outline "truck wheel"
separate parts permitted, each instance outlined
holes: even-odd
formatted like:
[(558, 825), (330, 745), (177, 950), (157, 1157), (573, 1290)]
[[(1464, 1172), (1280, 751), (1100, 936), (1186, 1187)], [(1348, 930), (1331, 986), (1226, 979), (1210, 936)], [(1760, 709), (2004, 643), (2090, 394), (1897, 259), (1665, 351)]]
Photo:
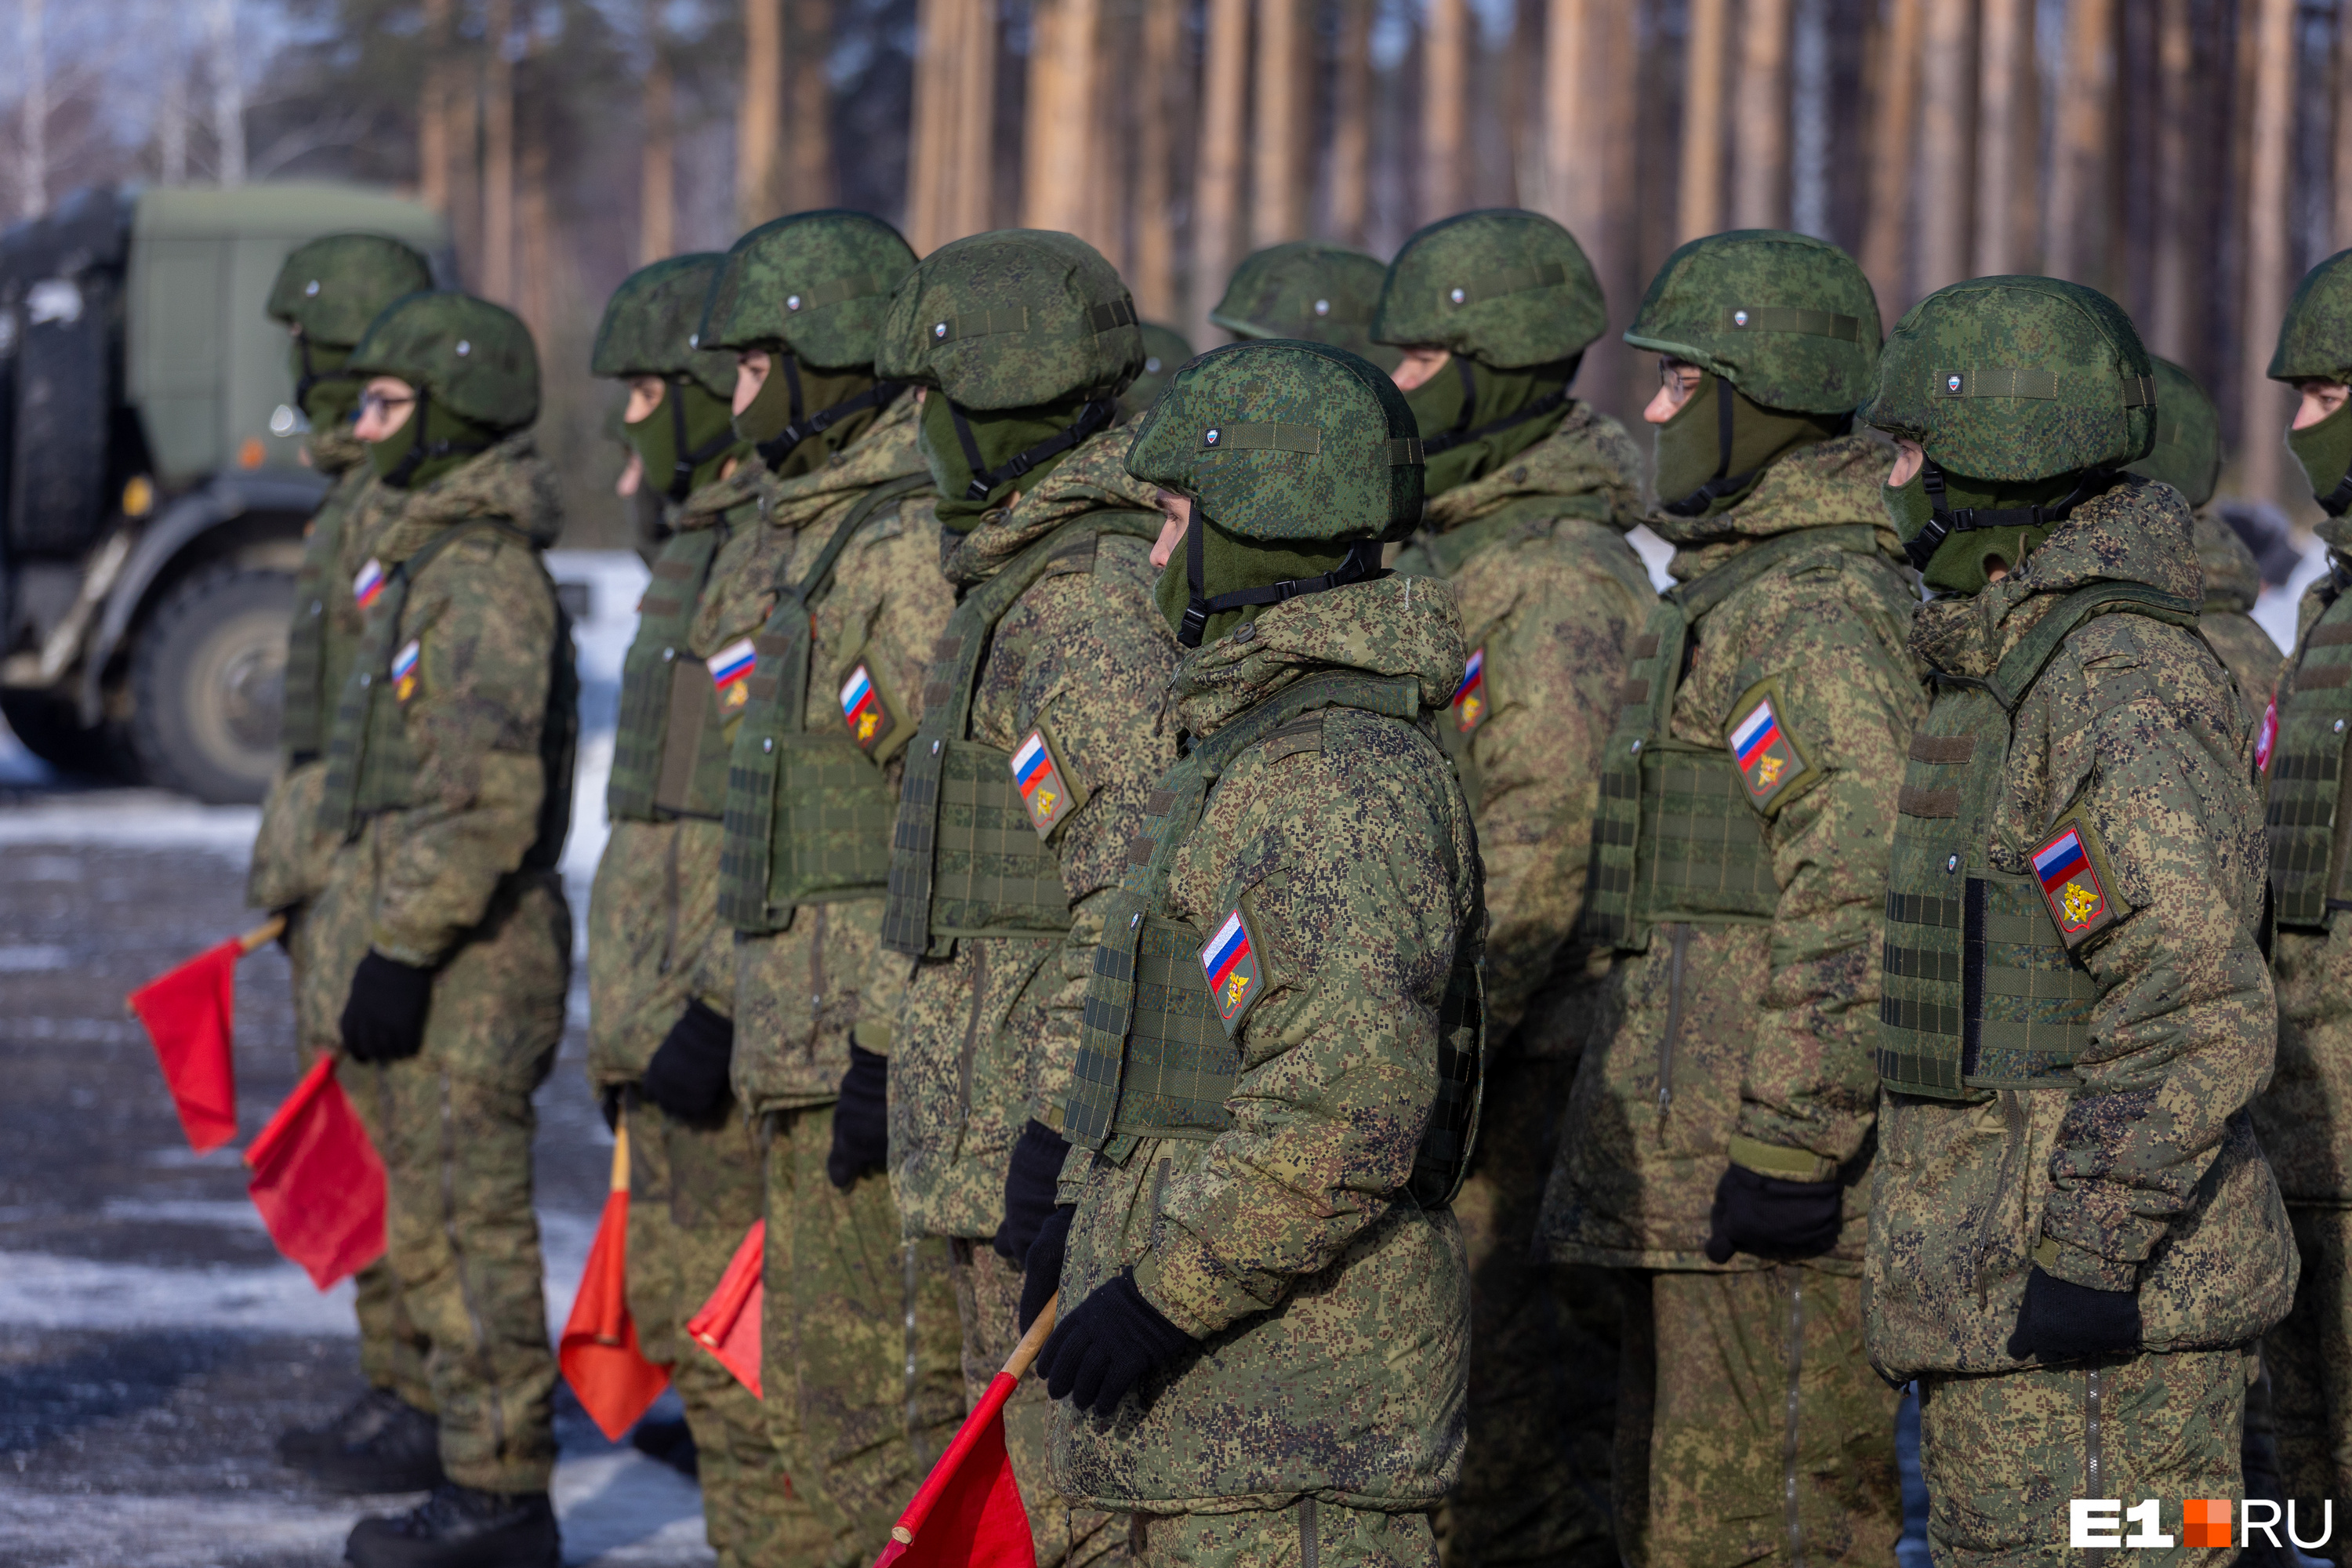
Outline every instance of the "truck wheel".
[(293, 581), (287, 574), (223, 565), (195, 574), (173, 588), (140, 634), (132, 656), (133, 708), (129, 731), (139, 763), (149, 780), (215, 804), (250, 803), (262, 799), (276, 766)]

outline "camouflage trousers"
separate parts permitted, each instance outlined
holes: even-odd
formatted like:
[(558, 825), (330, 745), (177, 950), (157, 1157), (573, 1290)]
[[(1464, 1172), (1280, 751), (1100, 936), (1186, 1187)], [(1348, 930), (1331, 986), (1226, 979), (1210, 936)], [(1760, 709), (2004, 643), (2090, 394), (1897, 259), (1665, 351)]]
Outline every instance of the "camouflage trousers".
[(887, 1542), (889, 1530), (960, 1426), (967, 1406), (959, 1371), (957, 1317), (943, 1240), (906, 1241), (886, 1175), (863, 1176), (845, 1193), (834, 1186), (824, 1170), (833, 1137), (834, 1107), (829, 1104), (764, 1116), (766, 1234), (763, 1279), (762, 1400), (770, 1429), (816, 1528), (808, 1548), (746, 1560), (845, 1568), (872, 1563)]
[(1535, 1258), (1537, 1222), (1576, 1062), (1573, 1058), (1520, 1058), (1489, 1071), (1474, 1167), (1454, 1204), (1472, 1275), (1472, 1325), (1468, 1367), (1468, 1434), (1458, 1484), (1435, 1514), (1434, 1528), (1444, 1568), (1524, 1564), (1613, 1568), (1618, 1561), (1610, 1491), (1618, 1371), (1621, 1300), (1613, 1277), (1602, 1268), (1557, 1267)]
[[(1006, 1448), (1030, 1518), (1038, 1568), (1077, 1568), (1111, 1560), (1129, 1542), (1109, 1513), (1067, 1506), (1051, 1481), (1048, 1427), (1051, 1406), (1041, 1377), (1025, 1377), (1003, 1407)], [(961, 1323), (962, 1365), (967, 1395), (975, 1404), (1019, 1342), (1018, 1306), (1023, 1277), (1022, 1268), (1000, 1257), (987, 1240), (958, 1237), (949, 1242), (957, 1305)]]
[(684, 1325), (707, 1301), (751, 1224), (761, 1216), (761, 1158), (749, 1128), (733, 1115), (715, 1128), (674, 1121), (649, 1101), (629, 1107), (631, 1194), (626, 1258), (630, 1312), (647, 1359), (668, 1364), (695, 1442), (707, 1536), (721, 1568), (748, 1568), (753, 1563), (811, 1561), (824, 1538), (807, 1504), (794, 1496), (758, 1396), (686, 1333)]
[(2236, 1349), (2129, 1357), (1982, 1376), (1921, 1375), (1921, 1466), (1930, 1499), (1928, 1542), (1935, 1564), (1990, 1568), (2056, 1562), (2122, 1561), (2122, 1554), (2070, 1549), (2070, 1499), (2158, 1500), (2163, 1529), (2183, 1543), (2168, 1552), (2135, 1551), (2129, 1559), (2179, 1567), (2235, 1562), (2237, 1549), (2191, 1549), (2181, 1533), (2181, 1499), (2239, 1499), (2241, 1426), (2253, 1352)]
[(1429, 1515), (1353, 1510), (1304, 1499), (1286, 1509), (1208, 1514), (1129, 1515), (1126, 1543), (1132, 1560), (1150, 1568), (1436, 1568), (1440, 1556)]
[[(2331, 1498), (2352, 1510), (2352, 1209), (2294, 1205), (2287, 1209), (2301, 1258), (2301, 1277), (2290, 1314), (2262, 1342), (2262, 1361), (2268, 1378), (2266, 1411), (2248, 1415), (2274, 1443), (2282, 1497), (2295, 1498), (2315, 1516), (2320, 1500)], [(2340, 1544), (2311, 1551), (2309, 1554), (2341, 1563), (2349, 1555)], [(2352, 1514), (2347, 1514), (2345, 1530), (2352, 1533)]]
[(1893, 1431), (1899, 1394), (1871, 1369), (1864, 1351), (1860, 1279), (1793, 1266), (1758, 1271), (1626, 1273), (1615, 1491), (1621, 1553), (1631, 1568), (1719, 1568), (1753, 1563), (1888, 1563), (1902, 1531), (1902, 1511)]

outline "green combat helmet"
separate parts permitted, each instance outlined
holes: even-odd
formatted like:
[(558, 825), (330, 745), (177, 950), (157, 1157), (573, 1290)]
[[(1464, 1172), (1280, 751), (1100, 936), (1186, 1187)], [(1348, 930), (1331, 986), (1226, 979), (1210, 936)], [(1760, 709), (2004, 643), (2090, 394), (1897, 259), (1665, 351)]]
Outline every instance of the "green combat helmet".
[(2221, 464), (2221, 450), (2217, 412), (2206, 392), (2184, 368), (2168, 360), (2151, 356), (2155, 374), (2157, 403), (2157, 429), (2154, 445), (2147, 457), (2127, 466), (2128, 471), (2171, 485), (2183, 495), (2192, 510), (2204, 507), (2213, 495)]
[(2032, 275), (1979, 278), (1947, 287), (1919, 301), (1899, 322), (1880, 357), (1876, 392), (1859, 413), (1864, 422), (1921, 446), (1927, 460), (1910, 485), (1888, 492), (1889, 506), (1909, 557), (1931, 585), (1971, 593), (1984, 584), (1983, 562), (1969, 558), (1984, 548), (1962, 537), (1972, 531), (2014, 531), (2030, 552), (2084, 501), (2111, 487), (2122, 467), (2149, 455), (2158, 426), (2155, 369), (2128, 316), (2105, 295), (2080, 285)]
[(1358, 355), (1325, 345), (1290, 341), (1235, 343), (1211, 351), (1182, 368), (1139, 428), (1127, 464), (1135, 479), (1190, 496), (1194, 502), (1181, 577), (1173, 562), (1161, 582), (1160, 603), (1188, 648), (1237, 623), (1250, 610), (1380, 574), (1381, 543), (1402, 538), (1419, 521), (1423, 498), (1424, 461), (1412, 411), (1388, 375)]
[(395, 438), (377, 444), (371, 456), (383, 482), (396, 489), (424, 484), (494, 444), (501, 435), (533, 424), (539, 410), (540, 379), (536, 350), (529, 328), (514, 313), (486, 300), (457, 291), (415, 292), (394, 301), (377, 316), (351, 353), (348, 367), (355, 376), (394, 376), (415, 387), (416, 402), (404, 428), (411, 434), (404, 447)]
[(1706, 237), (1675, 249), (1650, 284), (1623, 342), (1703, 370), (1706, 378), (1671, 420), (1657, 427), (1657, 491), (1664, 512), (1690, 519), (1726, 510), (1746, 493), (1772, 461), (1795, 447), (1845, 433), (1854, 408), (1872, 391), (1883, 330), (1874, 295), (1860, 268), (1839, 247), (1809, 236), (1776, 230), (1739, 230)]
[(758, 399), (735, 420), (739, 435), (756, 443), (763, 459), (779, 469), (794, 448), (865, 412), (887, 405), (904, 388), (901, 380), (876, 377), (873, 363), (894, 289), (917, 263), (912, 249), (895, 228), (870, 215), (842, 209), (822, 209), (790, 215), (756, 227), (734, 242), (713, 282), (695, 342), (702, 351), (767, 352), (777, 359)]
[(958, 239), (928, 256), (897, 289), (876, 363), (878, 374), (930, 388), (919, 440), (941, 492), (940, 521), (950, 529), (970, 527), (1026, 476), (1058, 460), (1118, 417), (1119, 395), (1131, 384), (1147, 356), (1133, 302), (1114, 268), (1087, 243), (1067, 233), (1005, 229)]
[(1189, 342), (1174, 329), (1160, 323), (1139, 323), (1146, 354), (1141, 371), (1118, 400), (1123, 417), (1139, 417), (1152, 405), (1177, 370), (1194, 355)]
[[(2352, 383), (2352, 249), (2328, 257), (2304, 277), (2288, 308), (2267, 373), (2269, 378), (2293, 383), (2309, 380)], [(2317, 502), (2330, 516), (2340, 517), (2352, 508), (2352, 399), (2328, 416), (2303, 429), (2289, 429), (2286, 442), (2304, 468)]]
[(1402, 356), (1396, 349), (1373, 342), (1370, 333), (1387, 271), (1374, 258), (1339, 245), (1304, 239), (1276, 245), (1254, 252), (1237, 267), (1208, 321), (1243, 339), (1290, 339), (1327, 343), (1360, 355), (1387, 372), (1393, 372)]
[(273, 285), (266, 309), (269, 317), (294, 328), (295, 405), (320, 428), (348, 421), (358, 403), (355, 379), (343, 368), (348, 353), (377, 314), (394, 299), (433, 287), (427, 258), (402, 241), (373, 233), (324, 235), (289, 252)]
[(697, 334), (706, 300), (726, 258), (713, 252), (669, 258), (641, 269), (624, 280), (608, 303), (591, 352), (591, 374), (606, 378), (657, 377), (664, 384), (663, 406), (642, 422), (623, 426), (625, 437), (642, 458), (646, 476), (672, 503), (682, 502), (741, 446), (731, 426), (735, 366), (732, 353), (697, 347)]
[(1479, 478), (1557, 427), (1584, 350), (1606, 327), (1606, 308), (1598, 280), (1577, 240), (1557, 222), (1535, 212), (1506, 208), (1468, 212), (1428, 225), (1407, 241), (1387, 270), (1370, 335), (1374, 342), (1398, 348), (1440, 348), (1452, 355), (1450, 365), (1405, 395), (1422, 430), (1430, 463), (1426, 482), (1432, 495)]

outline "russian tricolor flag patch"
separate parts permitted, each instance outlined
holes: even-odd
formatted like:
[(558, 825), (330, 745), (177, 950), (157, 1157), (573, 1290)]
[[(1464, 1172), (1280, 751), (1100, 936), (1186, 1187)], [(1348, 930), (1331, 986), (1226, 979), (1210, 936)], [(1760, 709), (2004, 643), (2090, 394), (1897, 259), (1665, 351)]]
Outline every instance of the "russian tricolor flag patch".
[(1781, 722), (1771, 695), (1762, 695), (1730, 731), (1727, 743), (1738, 766), (1752, 804), (1761, 808), (1769, 806), (1808, 769)]
[(1255, 942), (1243, 912), (1235, 906), (1210, 941), (1200, 949), (1199, 956), (1220, 1021), (1229, 1037), (1236, 1033), (1245, 1015), (1255, 1003), (1261, 988), (1261, 974)]
[(368, 610), (382, 594), (387, 581), (387, 574), (380, 561), (373, 557), (365, 562), (353, 580), (352, 594), (355, 605), (362, 612)]
[(1487, 716), (1488, 700), (1484, 670), (1484, 646), (1471, 651), (1466, 662), (1465, 674), (1452, 700), (1455, 726), (1458, 733), (1467, 734), (1475, 731)]
[(1009, 760), (1011, 773), (1032, 825), (1041, 839), (1048, 837), (1069, 808), (1068, 789), (1041, 728), (1032, 730)]
[(2065, 944), (2070, 950), (2118, 919), (2099, 863), (2105, 858), (2093, 830), (2083, 820), (2063, 823), (2031, 856), (2033, 871), (2054, 923)]
[(871, 755), (894, 730), (897, 721), (877, 686), (867, 665), (862, 662), (854, 667), (839, 691), (839, 706), (852, 739), (865, 752)]
[(749, 689), (747, 682), (756, 668), (756, 650), (752, 639), (747, 637), (728, 645), (705, 660), (714, 684), (715, 694), (722, 710), (740, 707), (748, 700)]

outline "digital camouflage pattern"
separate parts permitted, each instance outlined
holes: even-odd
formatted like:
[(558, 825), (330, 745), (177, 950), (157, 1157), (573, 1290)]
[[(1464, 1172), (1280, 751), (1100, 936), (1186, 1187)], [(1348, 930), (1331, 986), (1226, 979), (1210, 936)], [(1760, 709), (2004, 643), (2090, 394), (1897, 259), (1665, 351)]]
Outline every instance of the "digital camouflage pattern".
[(1876, 391), (1858, 412), (1862, 422), (1921, 443), (1931, 461), (1957, 473), (1989, 481), (2029, 481), (2096, 467), (2137, 462), (2151, 450), (2158, 425), (2153, 364), (2128, 317), (2105, 295), (2083, 286), (2042, 277), (2008, 276), (1972, 279), (1931, 293), (1906, 314), (1884, 346)]
[[(2191, 1547), (2182, 1531), (2181, 1500), (2241, 1498), (2241, 1414), (2252, 1368), (2248, 1352), (2231, 1348), (2021, 1370), (1997, 1377), (1928, 1375), (1919, 1381), (1922, 1468), (1929, 1497), (1927, 1540), (1935, 1562), (1962, 1568), (2010, 1568), (2057, 1560), (2094, 1562), (2105, 1553), (2067, 1551), (2070, 1500), (2093, 1496), (2159, 1500), (2159, 1528), (2181, 1543), (2163, 1555), (2164, 1562), (2210, 1568), (2242, 1561), (2233, 1543), (2221, 1550)], [(2315, 1531), (2306, 1512), (2299, 1528)]]
[(1173, 853), (1161, 913), (1208, 938), (1237, 906), (1246, 910), (1265, 990), (1234, 1029), (1239, 1068), (1223, 1105), (1230, 1123), (1209, 1138), (1121, 1134), (1097, 1154), (1081, 1146), (1064, 1168), (1060, 1194), (1076, 1205), (1060, 1285), (1062, 1301), (1078, 1303), (1127, 1268), (1150, 1304), (1202, 1345), (1143, 1383), (1109, 1419), (1055, 1406), (1053, 1474), (1060, 1490), (1095, 1507), (1159, 1513), (1285, 1510), (1305, 1496), (1339, 1506), (1410, 1513), (1433, 1508), (1454, 1481), (1462, 1450), (1469, 1300), (1460, 1236), (1450, 1209), (1404, 1198), (1438, 1096), (1443, 1014), (1483, 930), (1476, 845), (1467, 806), (1425, 717), (1449, 701), (1465, 660), (1458, 614), (1442, 584), (1391, 576), (1289, 600), (1184, 660), (1171, 684), (1171, 727), (1209, 737), (1315, 672), (1336, 669), (1416, 682), (1423, 713), (1407, 721), (1340, 705), (1322, 709), (1312, 736), (1284, 728), (1225, 763), (1201, 819)]
[(1429, 1568), (1438, 1561), (1427, 1515), (1354, 1509), (1304, 1499), (1284, 1510), (1226, 1513), (1137, 1514), (1130, 1516), (1125, 1542), (1129, 1562), (1142, 1568), (1298, 1568), (1325, 1562), (1354, 1568)]
[[(1717, 748), (1745, 713), (1733, 708), (1768, 680), (1776, 680), (1779, 721), (1822, 775), (1763, 822), (1779, 897), (1768, 923), (1662, 924), (1643, 951), (1620, 952), (1568, 1110), (1568, 1125), (1545, 1205), (1542, 1237), (1555, 1261), (1674, 1270), (1714, 1268), (1701, 1255), (1717, 1182), (1731, 1159), (1792, 1179), (1846, 1183), (1845, 1221), (1837, 1247), (1811, 1266), (1852, 1274), (1861, 1263), (1876, 1101), (1877, 945), (1891, 827), (1909, 732), (1926, 703), (1902, 642), (1916, 600), (1898, 573), (1877, 496), (1889, 461), (1884, 446), (1851, 436), (1804, 448), (1775, 463), (1738, 506), (1703, 520), (1653, 515), (1649, 524), (1679, 546), (1669, 570), (1685, 585), (1769, 540), (1804, 529), (1877, 523), (1876, 552), (1853, 552), (1832, 540), (1791, 556), (1717, 605), (1699, 623), (1689, 667), (1673, 699), (1671, 735)], [(1758, 1269), (1763, 1261), (1739, 1254), (1727, 1268)]]
[(1142, 369), (1119, 398), (1121, 416), (1128, 419), (1139, 418), (1150, 408), (1177, 370), (1192, 357), (1193, 352), (1190, 343), (1172, 327), (1148, 321), (1140, 325), (1145, 353)]
[(1194, 499), (1205, 518), (1228, 535), (1254, 541), (1397, 539), (1422, 514), (1423, 473), (1413, 416), (1392, 381), (1359, 356), (1315, 344), (1244, 342), (1212, 350), (1185, 365), (1134, 433), (1126, 468), (1136, 481), (1181, 491)]
[(1402, 357), (1394, 348), (1373, 342), (1370, 334), (1388, 269), (1368, 254), (1326, 241), (1300, 240), (1280, 243), (1252, 253), (1237, 267), (1207, 320), (1242, 339), (1306, 340), (1344, 349), (1389, 372)]
[[(2275, 1445), (2283, 1496), (2299, 1500), (2304, 1520), (2318, 1517), (2322, 1500), (2352, 1496), (2352, 1209), (2336, 1205), (2290, 1204), (2288, 1213), (2301, 1262), (2300, 1282), (2291, 1310), (2261, 1342), (2261, 1358), (2269, 1381), (2268, 1426)], [(2344, 1553), (2340, 1533), (2328, 1551), (2311, 1553), (2341, 1563)], [(2266, 1495), (2250, 1482), (2249, 1493)]]
[(2249, 615), (2263, 587), (2260, 569), (2251, 550), (2227, 521), (2210, 510), (2199, 510), (2192, 521), (2192, 541), (2203, 575), (2204, 594), (2200, 620), (2204, 637), (2236, 680), (2240, 700), (2251, 721), (2259, 725), (2284, 662), (2277, 642)]
[(399, 710), (417, 763), (408, 807), (377, 813), (335, 851), (326, 887), (302, 919), (298, 1030), (307, 1050), (336, 1049), (352, 974), (370, 947), (405, 963), (437, 966), (422, 1053), (379, 1068), (346, 1061), (338, 1073), (369, 1122), (389, 1172), (388, 1261), (399, 1283), (400, 1310), (427, 1346), (423, 1359), (449, 1475), (461, 1484), (506, 1492), (544, 1489), (553, 1455), (549, 1406), (555, 1370), (547, 1338), (538, 1233), (530, 1205), (531, 1094), (548, 1074), (562, 1033), (572, 929), (559, 875), (524, 864), (545, 854), (541, 805), (549, 790), (569, 791), (568, 765), (551, 781), (542, 744), (557, 683), (559, 606), (539, 553), (560, 529), (552, 473), (520, 434), (414, 491), (372, 486), (346, 528), (333, 580), (348, 586), (369, 558), (395, 566), (451, 529), (478, 518), (503, 518), (529, 539), (482, 530), (438, 552), (408, 591), (402, 624), (420, 644), (416, 688)]
[(1551, 363), (1579, 353), (1605, 330), (1608, 317), (1599, 280), (1580, 245), (1567, 229), (1545, 216), (1516, 207), (1465, 212), (1428, 225), (1410, 237), (1389, 267), (1370, 336), (1379, 345), (1440, 347), (1500, 371)]
[(750, 230), (731, 246), (707, 300), (696, 346), (704, 350), (786, 349), (805, 364), (836, 370), (870, 365), (893, 291), (917, 263), (913, 251), (893, 227), (868, 214), (823, 208), (781, 217)]
[(1071, 234), (1014, 228), (969, 236), (936, 249), (898, 285), (880, 337), (874, 367), (880, 376), (939, 389), (967, 411), (1028, 408), (1078, 395), (1115, 397), (1134, 379), (1146, 357), (1133, 301), (1115, 268), (1089, 245)]
[(535, 422), (540, 404), (540, 374), (536, 349), (529, 328), (510, 310), (457, 290), (413, 294), (395, 301), (375, 319), (349, 358), (346, 368), (359, 376), (394, 376), (428, 392), (435, 402), (460, 417), (502, 431), (520, 429)]
[(660, 260), (628, 276), (608, 301), (591, 352), (590, 374), (598, 377), (624, 377), (635, 375), (690, 376), (716, 396), (731, 400), (736, 382), (734, 353), (698, 346), (696, 335), (712, 286), (729, 258), (716, 253), (693, 253)]
[(1726, 379), (1757, 404), (1774, 409), (1825, 414), (1844, 414), (1871, 394), (1882, 333), (1875, 297), (1864, 273), (1843, 250), (1824, 241), (1788, 231), (1756, 229), (1718, 234), (1690, 241), (1674, 252), (1654, 277), (1623, 340), (1632, 346), (1685, 361)]
[(2313, 268), (2300, 281), (2281, 324), (2278, 340), (2266, 375), (2273, 380), (2313, 378), (2343, 382), (2352, 374), (2352, 248), (2336, 252)]
[[(2137, 1289), (2147, 1351), (2166, 1352), (2238, 1346), (2268, 1330), (2287, 1310), (2296, 1273), (2279, 1190), (2246, 1108), (2271, 1074), (2279, 1026), (2257, 939), (2267, 840), (2252, 773), (2253, 731), (2220, 665), (2193, 632), (2136, 613), (2106, 613), (2073, 631), (2014, 711), (2007, 762), (1994, 800), (1990, 868), (2021, 877), (2061, 812), (2079, 810), (2103, 843), (2122, 918), (2074, 952), (2097, 987), (2074, 1088), (1979, 1089), (1953, 1101), (1889, 1093), (1883, 1114), (1868, 1263), (1872, 1357), (1891, 1374), (2011, 1373), (2023, 1364), (2008, 1351), (2031, 1265), (2092, 1289)], [(2130, 478), (2083, 505), (2006, 581), (1922, 607), (1909, 646), (1930, 668), (1979, 679), (2068, 593), (2097, 580), (2143, 584), (2193, 601), (2200, 586), (2187, 509), (2171, 489)], [(1906, 790), (1906, 811), (1929, 805)]]
[[(1049, 1119), (1067, 1094), (1077, 1049), (1078, 1019), (1101, 922), (1100, 900), (1124, 876), (1129, 842), (1141, 831), (1148, 795), (1174, 759), (1174, 731), (1158, 720), (1178, 649), (1154, 603), (1148, 540), (1105, 535), (1091, 552), (1055, 562), (1000, 621), (975, 679), (969, 738), (1010, 751), (1041, 722), (1054, 732), (1055, 763), (1086, 801), (1063, 819), (1053, 838), (1074, 921), (1066, 937), (958, 939), (951, 957), (916, 961), (891, 1051), (891, 1178), (911, 1235), (992, 1237), (1003, 1217), (1003, 1190), (1011, 1146), (1028, 1119)], [(1040, 539), (1092, 510), (1151, 509), (1154, 492), (1127, 473), (1129, 431), (1116, 427), (1084, 443), (1039, 484), (950, 545), (944, 571), (960, 591), (970, 592)]]
[(1714, 1274), (1620, 1271), (1627, 1378), (1619, 1428), (1618, 1547), (1630, 1568), (1702, 1563), (1883, 1563), (1892, 1561), (1903, 1523), (1894, 1428), (1899, 1393), (1874, 1373), (1863, 1352), (1863, 1289), (1858, 1279), (1811, 1268), (1784, 1266), (1759, 1271)]
[(369, 325), (387, 304), (405, 295), (432, 289), (431, 268), (424, 257), (411, 247), (389, 237), (364, 232), (327, 235), (306, 242), (289, 253), (273, 285), (266, 308), (269, 318), (297, 328), (313, 343), (346, 350), (360, 342)]
[[(2193, 511), (2201, 512), (2211, 498), (2221, 470), (2222, 456), (2217, 411), (2202, 387), (2184, 368), (2168, 360), (2152, 355), (2157, 392), (2157, 434), (2149, 454), (2128, 467), (2131, 471), (2171, 485), (2180, 492)], [(2200, 540), (2200, 555), (2203, 559), (2206, 551)]]

